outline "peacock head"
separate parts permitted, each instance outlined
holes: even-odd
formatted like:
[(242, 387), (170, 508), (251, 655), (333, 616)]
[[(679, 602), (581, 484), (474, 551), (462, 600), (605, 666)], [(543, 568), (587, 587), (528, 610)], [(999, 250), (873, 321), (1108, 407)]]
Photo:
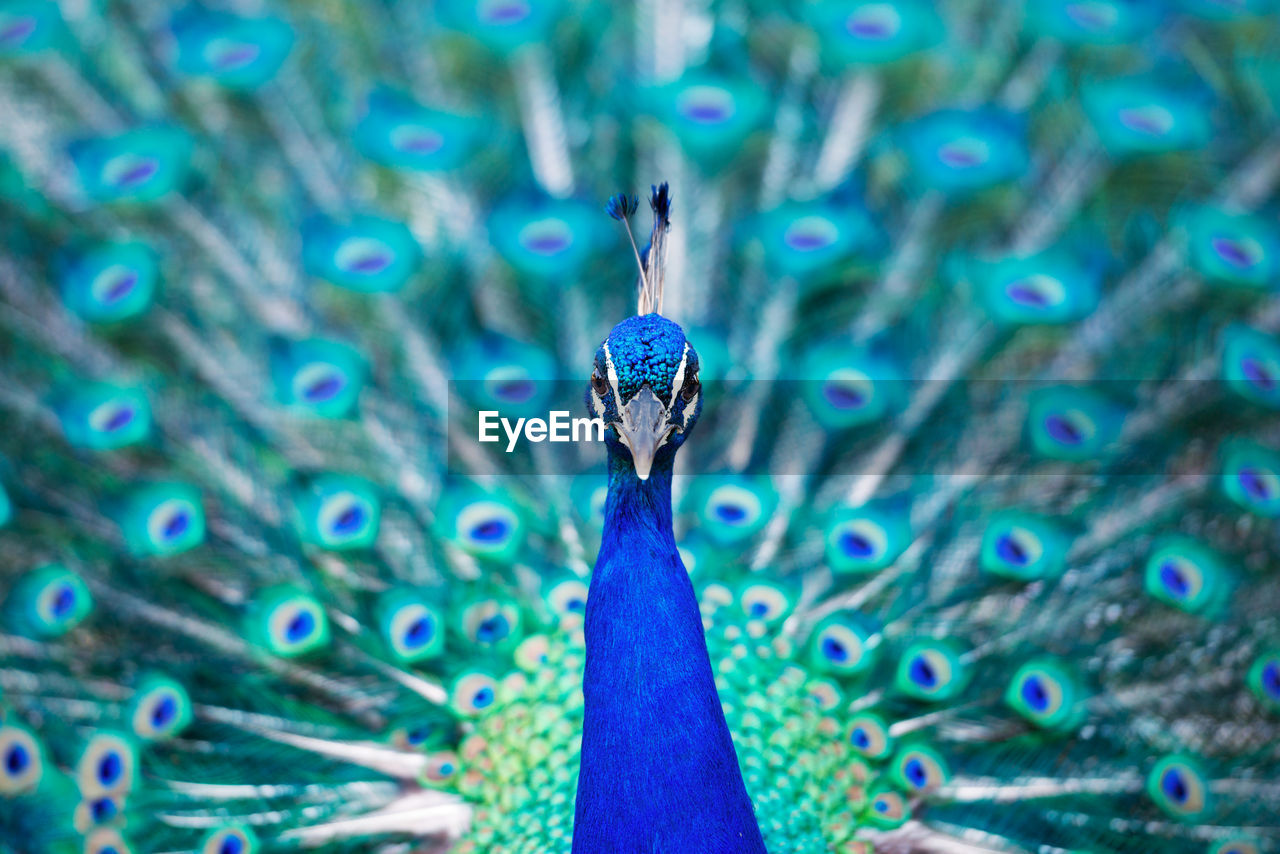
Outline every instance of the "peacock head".
[(639, 479), (647, 480), (655, 464), (668, 467), (696, 421), (702, 406), (698, 356), (679, 325), (655, 313), (631, 317), (616, 325), (598, 349), (586, 399), (589, 413), (606, 423), (605, 439), (611, 455), (630, 460)]
[(586, 399), (588, 411), (606, 424), (605, 438), (611, 457), (630, 461), (639, 480), (647, 480), (654, 467), (669, 468), (677, 451), (696, 421), (702, 405), (698, 356), (678, 324), (661, 316), (665, 271), (665, 240), (670, 221), (671, 200), (666, 183), (653, 187), (649, 202), (654, 215), (650, 242), (642, 255), (636, 245), (628, 220), (638, 207), (638, 198), (621, 193), (610, 197), (604, 211), (623, 224), (639, 267), (639, 293), (637, 314), (616, 325), (598, 349)]

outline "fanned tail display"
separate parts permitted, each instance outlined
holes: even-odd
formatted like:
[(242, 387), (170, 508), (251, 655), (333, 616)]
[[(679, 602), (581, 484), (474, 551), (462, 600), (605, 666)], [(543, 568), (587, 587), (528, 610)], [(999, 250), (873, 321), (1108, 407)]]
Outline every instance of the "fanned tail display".
[[(773, 854), (1260, 854), (1280, 851), (1280, 11), (1274, 0), (815, 0), (621, 4), (528, 0), (238, 0), (201, 5), (150, 0), (0, 0), (0, 851), (15, 854), (270, 854), (274, 852), (700, 854), (766, 849)], [(557, 408), (561, 384), (572, 385), (574, 415), (601, 419), (606, 440), (556, 444), (525, 433), (476, 442), (475, 409), (533, 420)], [(651, 709), (668, 711), (685, 740), (649, 731)], [(615, 759), (653, 776), (613, 778)]]

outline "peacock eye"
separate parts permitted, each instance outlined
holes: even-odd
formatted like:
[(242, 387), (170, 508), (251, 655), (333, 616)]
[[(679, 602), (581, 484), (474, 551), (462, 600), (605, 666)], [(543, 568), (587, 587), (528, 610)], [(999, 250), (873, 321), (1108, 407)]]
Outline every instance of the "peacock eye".
[(690, 368), (684, 381), (681, 387), (680, 396), (687, 403), (691, 401), (698, 393), (700, 389), (700, 383), (695, 369)]
[(606, 394), (608, 390), (608, 385), (606, 381), (596, 369), (591, 376), (591, 387), (596, 393), (602, 396)]

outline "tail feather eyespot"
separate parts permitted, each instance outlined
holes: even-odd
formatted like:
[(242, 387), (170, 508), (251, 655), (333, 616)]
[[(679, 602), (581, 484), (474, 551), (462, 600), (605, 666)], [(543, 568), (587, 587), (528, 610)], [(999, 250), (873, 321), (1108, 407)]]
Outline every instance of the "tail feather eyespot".
[(510, 649), (521, 639), (522, 621), (519, 606), (512, 600), (486, 597), (473, 599), (462, 607), (459, 619), (459, 626), (464, 636), (478, 647), (486, 649)]
[(969, 670), (954, 647), (943, 641), (924, 640), (913, 643), (908, 647), (899, 661), (895, 684), (901, 692), (915, 699), (932, 702), (940, 702), (953, 698), (963, 690), (967, 683)]
[(1249, 687), (1262, 703), (1274, 710), (1280, 711), (1280, 648), (1267, 650), (1255, 659), (1249, 671), (1247, 679)]
[(735, 477), (708, 477), (700, 479), (695, 500), (701, 523), (701, 533), (718, 545), (727, 546), (743, 542), (758, 533), (767, 523), (777, 504), (777, 493), (765, 478)]
[(888, 725), (884, 718), (873, 712), (862, 712), (850, 719), (847, 729), (846, 740), (858, 754), (874, 761), (887, 757), (894, 747), (894, 740), (890, 734)]
[(500, 255), (520, 273), (542, 279), (573, 277), (603, 245), (610, 233), (602, 224), (594, 208), (582, 202), (520, 196), (510, 198), (498, 204), (489, 218), (489, 232)]
[(75, 781), (83, 797), (87, 799), (130, 791), (134, 784), (137, 765), (137, 750), (133, 743), (121, 735), (99, 731), (90, 737), (75, 764)]
[(1031, 723), (1046, 730), (1066, 731), (1079, 725), (1084, 718), (1083, 692), (1074, 676), (1065, 664), (1054, 659), (1045, 658), (1023, 664), (1014, 674), (1005, 692), (1005, 703), (1018, 714)]
[(392, 168), (426, 172), (451, 171), (474, 156), (480, 142), (484, 123), (476, 117), (429, 109), (401, 94), (388, 89), (377, 89), (367, 98), (364, 112), (355, 129), (354, 140), (356, 147), (364, 157)]
[(1263, 854), (1264, 850), (1260, 841), (1250, 836), (1233, 834), (1227, 838), (1210, 843), (1205, 854)]
[(900, 128), (896, 138), (911, 167), (915, 179), (922, 188), (963, 195), (995, 186), (1022, 174), (1028, 159), (1024, 127), (1008, 113), (989, 108), (972, 110), (946, 109), (935, 111)]
[(841, 508), (834, 511), (825, 534), (826, 558), (834, 571), (854, 573), (877, 571), (891, 565), (911, 543), (911, 533), (905, 509), (869, 504), (855, 508)]
[(1153, 551), (1147, 561), (1144, 576), (1145, 587), (1150, 596), (1189, 613), (1209, 615), (1225, 605), (1226, 599), (1230, 595), (1231, 579), (1221, 559), (1204, 545), (1184, 537), (1165, 538)]
[(780, 585), (764, 582), (756, 582), (744, 585), (739, 594), (740, 605), (745, 616), (751, 620), (759, 620), (770, 624), (778, 622), (789, 615), (794, 604), (792, 595)]
[(869, 792), (868, 803), (862, 814), (863, 820), (875, 827), (882, 829), (892, 829), (900, 826), (911, 818), (911, 810), (906, 798), (901, 792), (885, 784), (874, 784)]
[(1231, 391), (1248, 401), (1272, 409), (1280, 408), (1280, 340), (1261, 331), (1238, 325), (1228, 327), (1224, 335), (1221, 360), (1221, 376)]
[(1211, 137), (1210, 118), (1203, 104), (1160, 79), (1139, 76), (1096, 81), (1087, 86), (1082, 93), (1082, 103), (1093, 127), (1110, 153), (1120, 157), (1169, 152), (1199, 150)]
[(164, 676), (151, 676), (141, 682), (130, 704), (129, 722), (132, 733), (142, 739), (152, 741), (168, 739), (182, 732), (192, 719), (192, 705), (186, 690), (179, 682)]
[(1198, 762), (1189, 755), (1176, 754), (1162, 758), (1152, 768), (1148, 776), (1147, 791), (1153, 802), (1162, 810), (1172, 816), (1188, 820), (1197, 818), (1209, 810), (1210, 802), (1208, 780)]
[(65, 253), (58, 266), (58, 282), (63, 302), (72, 311), (86, 320), (95, 323), (119, 323), (141, 314), (149, 308), (157, 291), (160, 277), (159, 260), (151, 248), (141, 242), (107, 242), (76, 248)]
[(108, 827), (102, 827), (92, 832), (85, 838), (83, 850), (85, 854), (133, 854), (134, 850), (119, 830)]
[(274, 78), (293, 46), (294, 34), (288, 24), (277, 18), (243, 18), (223, 12), (201, 9), (187, 8), (175, 15), (169, 25), (177, 46), (176, 67), (183, 74), (212, 81), (229, 89), (247, 91), (257, 89)]
[(914, 0), (895, 0), (891, 2), (861, 0), (855, 3), (823, 2), (808, 4), (804, 9), (804, 14), (820, 40), (822, 54), (830, 62), (841, 68), (850, 63), (890, 63), (923, 49), (936, 42), (943, 34), (942, 23), (932, 5)]
[(753, 81), (734, 75), (714, 73), (704, 69), (686, 72), (682, 77), (664, 86), (657, 94), (656, 106), (658, 115), (676, 134), (685, 150), (697, 159), (708, 162), (735, 150), (764, 117), (766, 106), (763, 94)]
[(150, 484), (133, 488), (117, 504), (115, 515), (129, 550), (137, 557), (169, 557), (195, 548), (204, 542), (206, 531), (206, 521), (201, 493), (193, 485), (177, 482)]
[(441, 613), (421, 594), (409, 588), (392, 588), (380, 595), (377, 609), (383, 644), (394, 657), (405, 662), (417, 662), (439, 657), (444, 651), (445, 635)]
[(945, 759), (936, 749), (924, 744), (901, 745), (888, 767), (891, 780), (904, 791), (911, 793), (924, 793), (945, 784), (950, 778), (950, 771)]
[(355, 406), (365, 382), (366, 360), (357, 350), (348, 345), (334, 341), (314, 338), (294, 341), (278, 339), (273, 342), (270, 353), (270, 369), (277, 399), (294, 413), (321, 418), (341, 418), (347, 416)]
[(32, 791), (39, 785), (44, 773), (44, 754), (43, 747), (32, 732), (15, 724), (0, 725), (0, 795), (11, 796)]
[(326, 473), (307, 479), (292, 490), (294, 525), (304, 542), (327, 550), (344, 551), (370, 547), (376, 540), (381, 519), (382, 505), (375, 486), (362, 478), (331, 473)]
[(1086, 388), (1057, 387), (1037, 390), (1030, 396), (1026, 429), (1032, 448), (1038, 455), (1051, 459), (1081, 462), (1095, 460), (1113, 451), (1124, 421), (1124, 414), (1120, 408), (1097, 392)]
[(816, 669), (838, 675), (852, 676), (866, 673), (878, 660), (879, 637), (852, 616), (834, 615), (816, 626), (810, 641), (810, 659)]
[(1005, 511), (993, 517), (984, 532), (979, 561), (983, 570), (994, 575), (1019, 581), (1029, 581), (1041, 578), (1058, 577), (1065, 568), (1070, 539), (1062, 528), (1050, 519), (1016, 511)]
[(318, 600), (288, 585), (266, 589), (253, 598), (247, 614), (249, 635), (272, 654), (287, 658), (301, 656), (324, 648), (329, 643), (330, 631), (328, 616)]
[(316, 218), (305, 223), (302, 230), (304, 267), (309, 274), (344, 289), (360, 293), (387, 293), (401, 290), (422, 264), (422, 251), (406, 225), (375, 216), (357, 216), (347, 220)]
[(153, 203), (180, 187), (185, 181), (189, 170), (193, 144), (187, 133), (171, 125), (136, 128), (111, 136), (82, 140), (72, 145), (70, 153), (78, 173), (83, 191), (91, 200), (101, 203)]
[(1211, 287), (1256, 290), (1266, 290), (1274, 287), (1280, 274), (1280, 235), (1273, 224), (1262, 217), (1225, 210), (1205, 205), (1191, 205), (1178, 212), (1175, 221), (1185, 238), (1186, 256), (1190, 269)]
[(461, 761), (457, 754), (451, 751), (445, 751), (432, 754), (427, 757), (427, 763), (419, 778), (423, 785), (435, 788), (446, 786), (461, 771)]
[(44, 639), (59, 637), (72, 630), (88, 617), (94, 606), (94, 600), (87, 585), (79, 575), (58, 564), (50, 564), (30, 570), (15, 584), (5, 602), (5, 610), (14, 629), (23, 634)]
[(497, 681), (490, 674), (479, 671), (471, 671), (463, 674), (456, 678), (450, 692), (450, 705), (460, 716), (473, 718), (486, 714), (494, 709), (499, 700), (499, 687)]
[(259, 849), (259, 841), (255, 833), (247, 826), (237, 824), (213, 830), (206, 835), (199, 848), (199, 854), (255, 854)]
[(1274, 450), (1252, 442), (1234, 441), (1228, 443), (1224, 450), (1220, 481), (1223, 491), (1228, 498), (1244, 509), (1257, 515), (1269, 518), (1280, 516), (1280, 454)]

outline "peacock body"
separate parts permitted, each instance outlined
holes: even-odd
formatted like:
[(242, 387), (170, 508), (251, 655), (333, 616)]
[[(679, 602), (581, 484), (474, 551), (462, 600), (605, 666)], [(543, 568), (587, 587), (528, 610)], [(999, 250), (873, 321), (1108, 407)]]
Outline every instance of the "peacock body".
[[(916, 0), (599, 4), (513, 0), (406, 2), (0, 0), (0, 851), (22, 854), (451, 852), (1257, 854), (1280, 845), (1280, 528), (1280, 223), (1280, 10), (1272, 0)], [(603, 442), (475, 442), (475, 412), (542, 417), (563, 400), (610, 425)], [(610, 221), (634, 214), (636, 199), (609, 194), (653, 181), (656, 222), (646, 247)]]

